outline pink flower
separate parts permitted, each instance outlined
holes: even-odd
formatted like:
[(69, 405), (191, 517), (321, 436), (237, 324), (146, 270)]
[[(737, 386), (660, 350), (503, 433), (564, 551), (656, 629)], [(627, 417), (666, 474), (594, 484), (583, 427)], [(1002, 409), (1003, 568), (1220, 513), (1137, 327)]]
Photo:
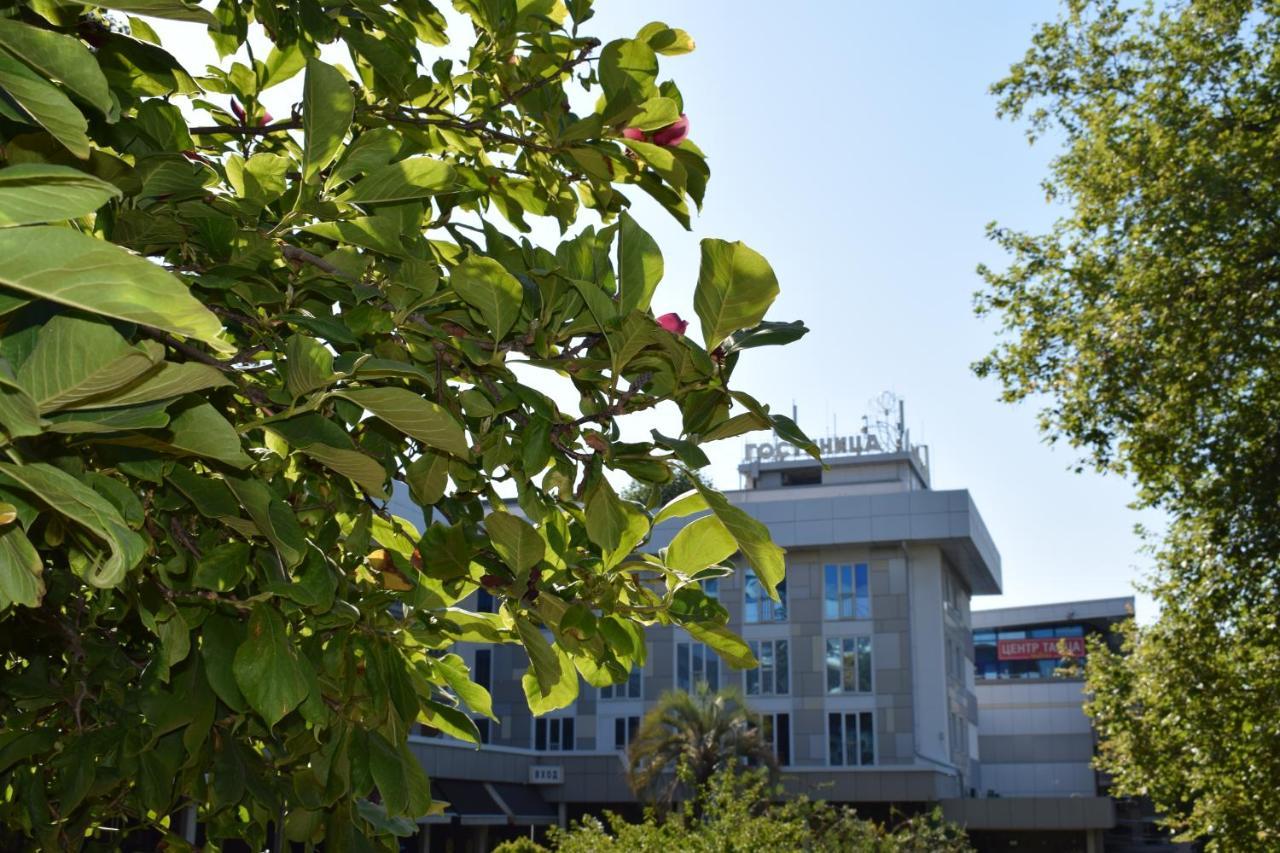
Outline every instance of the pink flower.
[(665, 330), (673, 334), (684, 335), (688, 326), (688, 321), (681, 319), (677, 313), (672, 312), (660, 316), (656, 318), (656, 322)]
[(273, 120), (273, 116), (268, 112), (264, 111), (263, 115), (258, 122), (259, 126), (264, 126), (268, 124)]
[(236, 118), (242, 123), (245, 121), (246, 115), (244, 109), (234, 97), (231, 102), (231, 111)]
[(686, 139), (689, 133), (689, 120), (685, 114), (681, 114), (680, 118), (670, 125), (654, 132), (651, 140), (658, 145), (672, 147), (677, 146)]
[(627, 139), (648, 142), (662, 146), (673, 147), (677, 146), (688, 137), (690, 122), (684, 113), (680, 117), (676, 122), (651, 133), (647, 133), (637, 127), (627, 127), (622, 132), (622, 136)]

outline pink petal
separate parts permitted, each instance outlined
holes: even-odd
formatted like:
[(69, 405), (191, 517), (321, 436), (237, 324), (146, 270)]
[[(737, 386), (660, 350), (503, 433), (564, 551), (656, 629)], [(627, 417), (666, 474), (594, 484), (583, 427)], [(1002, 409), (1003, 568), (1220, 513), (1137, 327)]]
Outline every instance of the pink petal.
[(643, 141), (646, 135), (641, 129), (634, 127), (627, 127), (622, 132), (622, 136), (627, 139), (638, 141)]
[(678, 145), (688, 137), (690, 124), (686, 115), (681, 114), (680, 118), (670, 125), (654, 132), (653, 137), (653, 142), (659, 145), (673, 147)]
[(665, 330), (674, 334), (683, 335), (688, 327), (688, 322), (684, 320), (676, 313), (667, 313), (656, 318), (656, 322)]

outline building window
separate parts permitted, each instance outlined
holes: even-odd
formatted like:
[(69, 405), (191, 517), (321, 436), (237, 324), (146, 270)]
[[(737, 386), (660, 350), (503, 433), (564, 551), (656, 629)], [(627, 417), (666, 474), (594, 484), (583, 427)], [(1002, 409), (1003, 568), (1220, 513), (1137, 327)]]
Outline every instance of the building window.
[[(1026, 628), (1003, 628), (995, 630), (974, 631), (974, 669), (976, 679), (1046, 679), (1065, 676), (1062, 668), (1066, 662), (1058, 654), (1058, 641), (1067, 640), (1068, 650), (1075, 650), (1075, 663), (1082, 667), (1087, 663), (1082, 642), (1085, 635), (1084, 627), (1079, 624)], [(1009, 641), (1025, 641), (1029, 642), (1010, 646)]]
[(816, 466), (782, 470), (781, 481), (783, 486), (794, 486), (822, 484), (822, 468)]
[(614, 724), (614, 750), (625, 752), (634, 740), (639, 729), (640, 721), (640, 716), (615, 717)]
[(825, 618), (830, 620), (843, 619), (866, 619), (871, 617), (871, 606), (869, 588), (869, 569), (866, 563), (837, 565), (829, 564), (824, 567), (824, 610)]
[(788, 641), (783, 639), (775, 640), (750, 641), (748, 645), (759, 663), (759, 667), (745, 671), (746, 689), (747, 695), (757, 696), (766, 695), (787, 695), (789, 691), (789, 672)]
[(873, 712), (859, 712), (857, 713), (828, 713), (829, 763), (833, 766), (867, 766), (875, 763)]
[(785, 622), (787, 617), (786, 581), (781, 581), (777, 587), (779, 599), (776, 603), (768, 594), (752, 570), (748, 570), (745, 577), (744, 590), (744, 623)]
[(478, 613), (495, 613), (495, 600), (493, 595), (484, 589), (477, 590), (477, 597), (476, 608)]
[(701, 581), (702, 592), (708, 597), (715, 600), (719, 600), (719, 578), (714, 578)]
[(600, 688), (600, 700), (609, 700), (636, 699), (641, 698), (641, 674), (638, 668), (632, 670), (627, 681), (619, 684), (609, 685)]
[(534, 740), (534, 749), (540, 751), (571, 751), (575, 748), (574, 741), (574, 717), (544, 718), (535, 719)]
[(762, 738), (771, 745), (775, 756), (780, 766), (789, 766), (791, 762), (791, 745), (790, 714), (784, 713), (762, 714), (760, 720)]
[(472, 677), (475, 683), (487, 690), (491, 690), (492, 676), (492, 649), (477, 649), (474, 653), (474, 664), (472, 670)]
[(687, 692), (692, 692), (699, 683), (705, 683), (710, 691), (717, 691), (720, 687), (720, 660), (705, 644), (697, 642), (679, 642), (675, 644), (676, 650), (676, 687)]
[(827, 690), (829, 694), (852, 693), (869, 693), (873, 690), (872, 679), (872, 643), (869, 635), (855, 637), (831, 638), (826, 641)]
[(473, 721), (476, 725), (480, 736), (480, 743), (485, 744), (490, 743), (491, 734), (491, 730), (490, 726), (491, 720), (485, 717), (472, 717)]

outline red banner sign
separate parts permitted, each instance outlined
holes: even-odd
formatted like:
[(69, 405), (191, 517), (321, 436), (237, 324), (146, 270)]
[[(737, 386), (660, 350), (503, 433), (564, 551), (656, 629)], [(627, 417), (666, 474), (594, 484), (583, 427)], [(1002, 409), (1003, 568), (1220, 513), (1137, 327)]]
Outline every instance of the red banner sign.
[(1069, 655), (1075, 657), (1083, 657), (1086, 652), (1085, 641), (1083, 637), (1057, 638), (1003, 639), (997, 641), (997, 654), (999, 660), (1059, 659), (1064, 655), (1058, 650), (1061, 642)]

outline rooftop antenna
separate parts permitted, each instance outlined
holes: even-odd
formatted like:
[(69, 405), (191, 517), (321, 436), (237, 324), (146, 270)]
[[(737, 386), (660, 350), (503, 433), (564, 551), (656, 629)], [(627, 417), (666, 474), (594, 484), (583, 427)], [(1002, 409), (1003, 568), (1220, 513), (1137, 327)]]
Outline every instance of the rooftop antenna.
[(793, 397), (792, 410), (792, 421), (798, 423), (798, 410), (796, 402)]

